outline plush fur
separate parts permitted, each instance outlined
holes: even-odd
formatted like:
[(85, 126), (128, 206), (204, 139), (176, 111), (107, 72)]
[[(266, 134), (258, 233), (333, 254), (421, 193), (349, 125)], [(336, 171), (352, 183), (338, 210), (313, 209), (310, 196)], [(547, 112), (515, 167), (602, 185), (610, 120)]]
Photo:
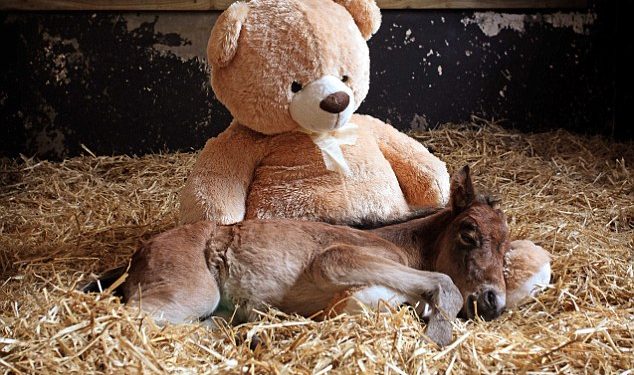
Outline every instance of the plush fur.
[[(205, 218), (226, 225), (249, 219), (281, 218), (310, 220), (349, 225), (381, 223), (397, 220), (419, 206), (445, 206), (449, 196), (449, 176), (445, 164), (419, 143), (378, 119), (363, 115), (354, 115), (343, 125), (342, 114), (356, 111), (368, 92), (370, 72), (369, 51), (366, 42), (380, 26), (380, 12), (373, 0), (254, 0), (233, 3), (219, 18), (211, 33), (208, 46), (208, 60), (211, 67), (211, 83), (217, 98), (229, 109), (235, 120), (219, 137), (209, 140), (200, 155), (181, 195), (181, 223), (192, 223)], [(308, 126), (292, 115), (291, 104), (305, 88), (304, 93), (317, 92), (313, 110), (318, 112), (321, 123)], [(327, 144), (337, 143), (338, 131), (346, 126), (354, 132), (353, 141), (341, 142), (328, 150), (316, 140), (325, 138)], [(346, 168), (335, 170), (326, 162), (334, 150)], [(345, 111), (320, 110), (333, 105), (347, 106)], [(312, 86), (310, 92), (307, 86), (322, 81), (333, 87)], [(323, 102), (330, 98), (331, 105), (324, 108)], [(303, 100), (301, 110), (312, 102)], [(342, 105), (341, 96), (350, 99)], [(532, 251), (529, 246), (520, 251)]]
[(514, 307), (522, 304), (528, 301), (550, 283), (551, 275), (551, 270), (550, 263), (551, 257), (549, 253), (541, 247), (528, 240), (519, 240), (511, 242), (511, 247), (505, 256), (505, 277), (507, 289), (507, 307)]
[(273, 136), (265, 136), (235, 123), (217, 138), (210, 140), (201, 154), (183, 192), (181, 210), (183, 223), (194, 222), (202, 218), (215, 220), (225, 224), (231, 224), (247, 218), (294, 218), (344, 224), (363, 224), (369, 222), (379, 222), (402, 217), (410, 210), (409, 206), (438, 205), (445, 202), (448, 192), (448, 181), (432, 179), (432, 176), (446, 174), (445, 165), (412, 139), (377, 120), (368, 116), (353, 116), (353, 121), (359, 125), (359, 135), (356, 146), (342, 146), (353, 175), (346, 177), (325, 168), (321, 154), (307, 135), (300, 132), (287, 132)]

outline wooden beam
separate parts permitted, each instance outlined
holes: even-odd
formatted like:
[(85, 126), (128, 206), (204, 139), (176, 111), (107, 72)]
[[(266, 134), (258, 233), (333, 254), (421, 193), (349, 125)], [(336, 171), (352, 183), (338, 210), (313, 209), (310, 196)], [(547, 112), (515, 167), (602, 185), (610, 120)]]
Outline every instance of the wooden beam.
[[(0, 10), (35, 11), (165, 11), (198, 11), (221, 10), (226, 9), (234, 0), (153, 0), (149, 1), (137, 0), (0, 0)], [(377, 0), (378, 5), (384, 9), (538, 9), (561, 8), (584, 8), (588, 6), (588, 0)]]
[(0, 0), (0, 10), (54, 11), (58, 10), (69, 11), (81, 10), (98, 11), (191, 11), (222, 10), (227, 8), (234, 1), (230, 0), (153, 0), (149, 1), (139, 0)]
[(383, 9), (528, 9), (535, 8), (539, 9), (558, 8), (583, 8), (588, 6), (588, 0), (377, 0), (377, 4)]

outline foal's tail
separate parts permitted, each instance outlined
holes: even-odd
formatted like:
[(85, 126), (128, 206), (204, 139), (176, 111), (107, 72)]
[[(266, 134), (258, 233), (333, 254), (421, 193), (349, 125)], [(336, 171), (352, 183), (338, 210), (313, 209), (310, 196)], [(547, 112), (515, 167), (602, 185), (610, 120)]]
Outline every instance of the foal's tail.
[(125, 275), (129, 267), (127, 264), (119, 267), (108, 270), (101, 275), (97, 279), (77, 288), (79, 290), (85, 293), (100, 293), (110, 288), (113, 295), (121, 297), (123, 296), (122, 284), (125, 279)]

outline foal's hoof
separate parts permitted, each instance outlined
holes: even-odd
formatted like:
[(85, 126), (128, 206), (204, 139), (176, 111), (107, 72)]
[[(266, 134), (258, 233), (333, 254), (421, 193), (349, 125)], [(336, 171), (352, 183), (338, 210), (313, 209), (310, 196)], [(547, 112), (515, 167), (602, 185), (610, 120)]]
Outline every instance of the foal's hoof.
[(431, 317), (427, 326), (426, 334), (428, 338), (437, 344), (442, 347), (448, 345), (452, 342), (452, 326), (450, 322), (446, 320), (442, 319), (436, 319), (435, 317)]
[[(258, 335), (253, 335), (249, 341), (248, 343), (250, 351), (254, 351), (259, 347), (263, 345), (263, 343), (261, 339), (260, 339)], [(248, 341), (246, 334), (239, 333), (235, 335), (235, 340), (237, 345), (241, 345)]]
[(250, 339), (249, 346), (250, 350), (254, 351), (259, 347), (263, 345), (262, 341), (260, 340), (259, 336), (255, 335)]

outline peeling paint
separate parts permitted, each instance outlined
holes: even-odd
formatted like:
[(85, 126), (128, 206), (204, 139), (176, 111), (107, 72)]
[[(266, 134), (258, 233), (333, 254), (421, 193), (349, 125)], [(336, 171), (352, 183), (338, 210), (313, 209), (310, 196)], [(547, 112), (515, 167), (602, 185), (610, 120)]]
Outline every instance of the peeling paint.
[[(54, 108), (49, 104), (45, 104), (40, 105), (39, 112), (43, 117), (39, 119), (33, 119), (40, 121), (44, 126), (39, 130), (34, 133), (32, 141), (34, 149), (36, 150), (38, 154), (48, 154), (60, 158), (64, 157), (66, 153), (66, 138), (64, 132), (60, 129), (56, 127), (55, 120), (58, 114)], [(32, 128), (32, 119), (25, 119), (25, 128)]]
[(597, 16), (595, 12), (590, 11), (586, 13), (573, 12), (566, 13), (560, 12), (549, 14), (536, 14), (529, 16), (522, 14), (515, 14), (491, 12), (475, 12), (472, 17), (465, 17), (460, 21), (465, 27), (471, 24), (477, 25), (484, 34), (489, 37), (497, 36), (501, 31), (506, 29), (514, 31), (520, 34), (524, 33), (527, 25), (540, 24), (546, 23), (556, 28), (569, 28), (577, 34), (587, 34), (589, 26), (593, 25), (596, 20)]
[(51, 65), (47, 67), (51, 70), (53, 82), (47, 80), (46, 84), (68, 85), (70, 83), (69, 72), (68, 68), (76, 69), (80, 66), (84, 69), (89, 69), (89, 63), (81, 51), (77, 38), (65, 39), (59, 36), (54, 36), (44, 31), (42, 35), (42, 40), (48, 44), (44, 48), (44, 52), (47, 58)]
[(475, 12), (473, 16), (464, 18), (461, 21), (465, 27), (471, 24), (476, 24), (484, 34), (490, 37), (498, 35), (503, 29), (510, 29), (518, 32), (523, 33), (525, 29), (525, 20), (526, 16), (522, 14), (511, 14), (491, 12)]
[(152, 23), (156, 20), (156, 16), (152, 14), (144, 14), (136, 13), (138, 14), (122, 15), (123, 19), (125, 19), (126, 23), (126, 28), (128, 32), (132, 32), (138, 29), (145, 23)]
[(502, 89), (498, 92), (499, 94), (502, 98), (505, 98), (506, 96), (507, 85), (504, 85)]
[(59, 129), (52, 129), (44, 128), (35, 135), (35, 148), (39, 154), (49, 154), (53, 155), (58, 158), (64, 157), (65, 151), (65, 136), (63, 132)]
[(429, 124), (427, 119), (425, 115), (420, 115), (417, 113), (415, 113), (410, 123), (410, 128), (414, 131), (423, 131), (429, 129)]
[[(170, 52), (184, 60), (196, 59), (201, 62), (206, 61), (206, 50), (209, 34), (212, 26), (215, 22), (218, 15), (214, 14), (207, 17), (200, 17), (195, 14), (189, 14), (167, 13), (160, 16), (144, 14), (136, 14), (122, 15), (127, 24), (126, 27), (129, 32), (133, 32), (145, 24), (153, 24), (154, 32), (159, 33), (165, 36), (164, 41), (155, 43), (152, 48), (162, 52)], [(176, 35), (185, 42), (174, 43), (170, 41), (172, 35)]]
[(407, 29), (405, 32), (404, 46), (414, 42), (416, 40), (414, 36), (412, 36), (412, 32), (411, 29)]
[(568, 13), (556, 12), (558, 13), (544, 15), (543, 18), (545, 22), (556, 28), (572, 28), (573, 31), (578, 34), (588, 34), (588, 27), (595, 23), (597, 16), (595, 12), (581, 13)]

